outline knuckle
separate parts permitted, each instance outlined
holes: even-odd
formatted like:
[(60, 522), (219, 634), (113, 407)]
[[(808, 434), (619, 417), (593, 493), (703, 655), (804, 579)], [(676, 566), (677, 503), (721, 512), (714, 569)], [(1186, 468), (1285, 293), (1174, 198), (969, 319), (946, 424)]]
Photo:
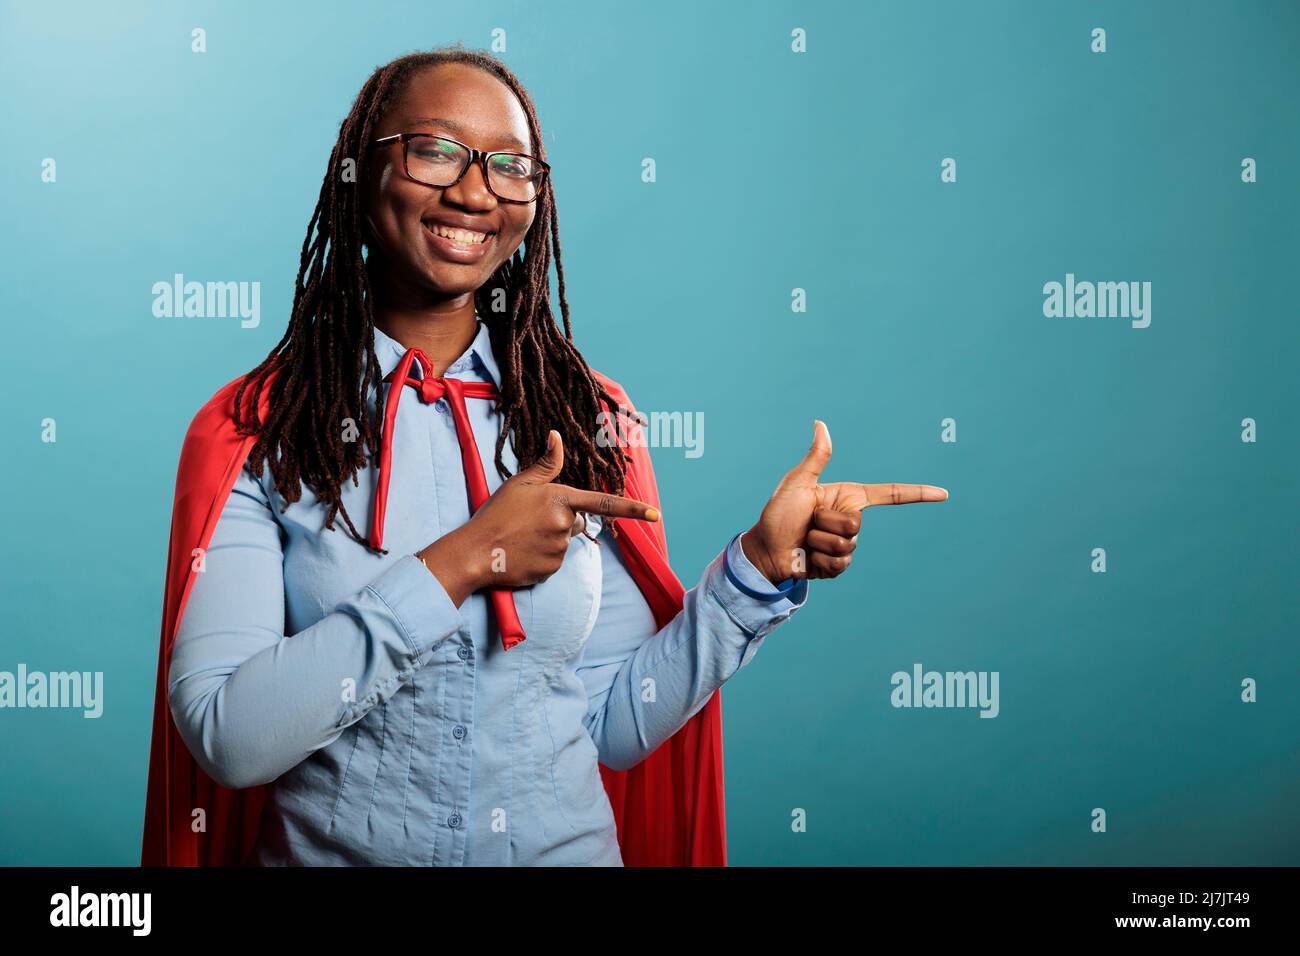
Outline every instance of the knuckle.
[(827, 577), (833, 577), (841, 573), (848, 567), (851, 560), (848, 556), (823, 553), (819, 553), (814, 562), (814, 566), (818, 572)]

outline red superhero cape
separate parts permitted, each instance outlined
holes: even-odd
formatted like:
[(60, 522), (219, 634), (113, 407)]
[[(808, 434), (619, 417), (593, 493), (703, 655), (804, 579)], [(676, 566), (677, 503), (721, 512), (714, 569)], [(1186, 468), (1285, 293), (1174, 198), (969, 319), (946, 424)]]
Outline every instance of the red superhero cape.
[[(255, 439), (237, 435), (233, 421), (234, 399), (241, 377), (222, 388), (195, 416), (186, 435), (179, 462), (167, 565), (143, 838), (142, 866), (238, 865), (249, 862), (266, 793), (263, 786), (234, 790), (218, 786), (198, 767), (174, 725), (166, 697), (170, 653), (193, 580), (195, 554), (208, 546), (221, 512)], [(627, 772), (599, 767), (614, 813), (625, 866), (725, 866), (725, 839), (720, 695), (716, 690), (704, 708), (642, 763)], [(685, 590), (669, 566), (663, 524), (619, 521), (619, 542), (631, 574), (646, 599), (660, 628), (682, 609)], [(648, 449), (633, 444), (626, 476), (626, 496), (661, 507)], [(596, 372), (597, 378), (621, 407), (633, 408), (623, 388)], [(262, 388), (263, 415), (270, 388)]]

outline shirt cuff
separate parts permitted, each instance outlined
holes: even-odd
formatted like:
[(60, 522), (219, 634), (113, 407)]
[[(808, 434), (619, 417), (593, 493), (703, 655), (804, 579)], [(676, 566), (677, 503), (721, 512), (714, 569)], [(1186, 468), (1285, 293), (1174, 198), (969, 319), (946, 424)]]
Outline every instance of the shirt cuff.
[(788, 579), (775, 586), (748, 560), (741, 544), (742, 533), (732, 539), (722, 556), (722, 573), (712, 589), (715, 596), (736, 623), (755, 637), (763, 637), (805, 603), (808, 589), (807, 579)]
[(408, 554), (395, 561), (368, 586), (391, 611), (407, 644), (418, 658), (430, 651), (432, 647), (451, 634), (465, 630), (462, 615), (441, 583), (416, 555)]
[[(758, 600), (769, 601), (791, 596), (801, 580), (788, 578), (776, 585), (772, 584), (749, 560), (744, 551), (741, 539), (743, 532), (734, 537), (727, 547), (724, 560), (724, 570), (731, 582), (744, 593)], [(795, 596), (794, 603), (801, 603), (801, 599)], [(806, 580), (802, 581), (806, 592)]]

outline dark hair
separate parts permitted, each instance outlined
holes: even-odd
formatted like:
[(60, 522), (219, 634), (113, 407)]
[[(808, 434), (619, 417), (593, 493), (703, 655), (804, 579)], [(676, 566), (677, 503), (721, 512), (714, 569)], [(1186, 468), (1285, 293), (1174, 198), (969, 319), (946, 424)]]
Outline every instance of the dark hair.
[[(338, 514), (356, 540), (367, 545), (341, 502), (342, 484), (378, 458), (381, 418), (371, 414), (367, 395), (381, 380), (373, 342), (373, 312), (361, 232), (366, 149), (376, 127), (415, 72), (447, 62), (472, 65), (500, 79), (521, 103), (538, 158), (546, 158), (533, 100), (511, 70), (490, 54), (457, 46), (403, 56), (373, 71), (340, 128), (303, 246), (291, 317), (284, 336), (262, 363), (243, 378), (235, 398), (235, 422), (240, 435), (258, 435), (249, 455), (249, 466), (259, 478), (267, 464), (285, 508), (300, 497), (305, 483), (328, 508), (325, 527), (331, 529)], [(488, 327), (502, 377), (498, 407), (503, 417), (495, 451), (497, 472), (508, 477), (501, 455), (508, 434), (521, 469), (544, 455), (548, 430), (555, 428), (564, 440), (564, 467), (557, 481), (587, 489), (623, 493), (626, 455), (615, 446), (603, 447), (595, 438), (602, 400), (612, 415), (619, 406), (598, 381), (574, 344), (566, 296), (554, 192), (548, 176), (523, 245), (475, 295), (478, 311)], [(549, 269), (553, 247), (564, 333), (557, 326), (550, 307)], [(258, 401), (271, 373), (279, 369), (271, 382), (265, 421), (258, 413)], [(490, 298), (496, 289), (504, 290), (506, 312), (492, 312)], [(356, 175), (346, 183), (339, 174), (347, 159), (356, 159)], [(342, 440), (345, 419), (357, 423), (356, 441)], [(244, 392), (252, 385), (249, 414), (243, 410)]]

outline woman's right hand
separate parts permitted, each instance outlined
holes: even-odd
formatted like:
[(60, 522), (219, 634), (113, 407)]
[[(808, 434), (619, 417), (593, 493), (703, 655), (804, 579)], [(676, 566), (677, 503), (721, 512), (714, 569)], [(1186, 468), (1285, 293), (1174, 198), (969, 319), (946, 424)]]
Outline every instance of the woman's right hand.
[(547, 451), (536, 463), (506, 480), (464, 525), (427, 546), (417, 554), (442, 585), (455, 605), (459, 607), (470, 593), (484, 587), (525, 587), (545, 580), (561, 568), (571, 537), (585, 529), (585, 512), (611, 517), (658, 521), (660, 512), (642, 501), (554, 483), (563, 466), (562, 437), (553, 429), (548, 435)]

